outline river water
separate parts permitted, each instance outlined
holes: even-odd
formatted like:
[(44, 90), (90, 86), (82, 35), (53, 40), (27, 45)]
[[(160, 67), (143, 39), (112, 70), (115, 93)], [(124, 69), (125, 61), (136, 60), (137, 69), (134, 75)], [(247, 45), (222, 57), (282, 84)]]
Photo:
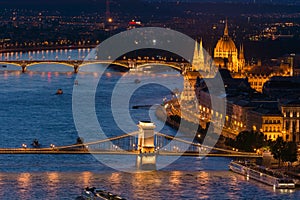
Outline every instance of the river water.
[[(75, 199), (81, 192), (84, 187), (93, 186), (104, 189), (128, 199), (300, 199), (300, 190), (274, 190), (270, 187), (253, 181), (247, 181), (244, 177), (228, 171), (229, 158), (209, 158), (183, 157), (158, 171), (129, 173), (115, 170), (100, 162), (91, 155), (0, 155), (0, 199)], [(73, 119), (72, 104), (72, 95), (74, 87), (80, 87), (82, 83), (74, 84), (76, 78), (72, 68), (60, 65), (38, 65), (29, 67), (27, 72), (22, 74), (20, 68), (11, 66), (1, 67), (0, 72), (0, 147), (19, 147), (23, 144), (30, 145), (33, 139), (37, 138), (43, 147), (47, 147), (51, 144), (61, 146), (75, 143), (78, 133)], [(124, 134), (125, 130), (137, 130), (137, 126), (125, 127), (119, 127), (111, 111), (112, 104), (111, 102), (112, 92), (117, 82), (121, 80), (125, 91), (128, 87), (142, 84), (131, 95), (128, 108), (133, 121), (136, 125), (139, 120), (153, 120), (160, 131), (167, 134), (174, 135), (176, 131), (163, 124), (153, 116), (153, 109), (130, 109), (134, 105), (145, 105), (160, 104), (164, 97), (171, 98), (170, 88), (153, 83), (143, 85), (143, 81), (149, 80), (161, 82), (166, 81), (175, 88), (181, 88), (182, 77), (175, 71), (160, 71), (156, 74), (130, 73), (124, 72), (120, 69), (109, 69), (103, 73), (103, 77), (99, 78), (99, 73), (81, 72), (90, 81), (99, 82), (96, 91), (95, 97), (97, 118), (103, 130), (107, 133), (108, 137)], [(67, 51), (63, 58), (78, 56), (78, 52), (74, 53)], [(63, 96), (54, 94), (58, 88), (62, 88), (64, 92)], [(135, 83), (136, 79), (141, 80), (141, 83)], [(57, 53), (53, 52), (51, 56), (55, 57)], [(30, 56), (23, 54), (28, 60)], [(6, 55), (0, 55), (4, 60)], [(17, 55), (11, 55), (10, 59)], [(168, 159), (161, 157), (157, 159)]]

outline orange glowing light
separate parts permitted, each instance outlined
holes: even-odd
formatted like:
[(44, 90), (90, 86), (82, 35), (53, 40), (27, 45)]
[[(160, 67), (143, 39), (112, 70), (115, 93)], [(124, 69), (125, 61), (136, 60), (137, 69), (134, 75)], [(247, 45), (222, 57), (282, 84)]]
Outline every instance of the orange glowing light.
[(85, 172), (83, 172), (81, 177), (82, 177), (83, 180), (82, 181), (84, 185), (88, 186), (90, 184), (91, 176), (92, 178), (92, 173), (87, 171)]
[(30, 186), (30, 182), (31, 176), (29, 173), (21, 173), (17, 180), (18, 180), (19, 185), (23, 188), (28, 188)]
[(110, 182), (112, 182), (116, 184), (117, 183), (118, 185), (121, 181), (121, 178), (119, 173), (115, 173), (111, 174), (111, 176), (109, 178)]

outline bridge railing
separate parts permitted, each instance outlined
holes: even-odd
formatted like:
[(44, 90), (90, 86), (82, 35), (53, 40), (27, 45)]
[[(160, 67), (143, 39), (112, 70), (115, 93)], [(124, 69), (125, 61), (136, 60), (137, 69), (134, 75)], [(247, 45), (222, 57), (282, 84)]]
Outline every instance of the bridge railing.
[(82, 144), (76, 144), (65, 146), (55, 147), (56, 150), (62, 150), (60, 151), (69, 150), (76, 150), (97, 151), (135, 151), (137, 146), (137, 136), (138, 132), (131, 132), (133, 133), (126, 134), (119, 136), (113, 137), (91, 142), (87, 142)]
[(260, 156), (256, 154), (258, 153), (248, 152), (242, 152), (234, 150), (228, 149), (224, 149), (216, 147), (207, 146), (199, 143), (197, 142), (193, 142), (182, 139), (172, 136), (161, 133), (156, 133), (157, 140), (158, 150), (162, 151), (175, 152), (180, 153), (189, 152), (198, 153), (202, 155), (209, 154), (213, 154), (218, 155), (216, 154), (225, 155), (229, 155), (251, 157), (255, 157)]

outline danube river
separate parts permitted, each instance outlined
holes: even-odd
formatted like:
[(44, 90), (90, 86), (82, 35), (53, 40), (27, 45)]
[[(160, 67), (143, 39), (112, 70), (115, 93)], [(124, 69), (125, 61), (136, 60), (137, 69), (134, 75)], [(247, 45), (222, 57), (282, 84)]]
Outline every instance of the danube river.
[[(91, 186), (102, 188), (127, 199), (244, 199), (300, 199), (300, 190), (274, 190), (270, 187), (253, 181), (247, 181), (244, 177), (228, 171), (229, 158), (209, 158), (183, 157), (166, 167), (154, 172), (145, 172), (130, 173), (122, 172), (109, 168), (91, 155), (0, 155), (0, 199), (75, 199), (81, 192), (84, 187)], [(52, 144), (58, 146), (74, 144), (78, 135), (73, 119), (72, 106), (72, 95), (74, 87), (81, 87), (82, 82), (74, 83), (76, 75), (72, 73), (72, 68), (60, 65), (36, 65), (28, 68), (27, 72), (22, 74), (20, 68), (9, 66), (1, 67), (0, 74), (0, 147), (20, 147), (24, 143), (29, 147), (33, 139), (38, 139), (43, 147), (48, 147)], [(120, 79), (125, 90), (132, 86), (142, 85), (131, 95), (128, 108), (133, 121), (137, 124), (139, 120), (153, 120), (162, 133), (174, 135), (176, 131), (164, 125), (153, 116), (154, 111), (152, 107), (148, 108), (132, 109), (133, 105), (149, 105), (162, 103), (162, 98), (171, 98), (171, 90), (153, 82), (157, 81), (163, 83), (167, 82), (179, 89), (182, 78), (178, 72), (157, 70), (157, 74), (134, 72), (124, 72), (120, 69), (116, 68), (105, 71), (98, 84), (95, 96), (95, 106), (98, 120), (102, 127), (109, 137), (125, 134), (117, 125), (111, 112), (111, 102), (112, 92)], [(85, 72), (86, 80), (97, 82), (100, 74)], [(58, 87), (64, 91), (63, 95), (54, 95)], [(151, 84), (143, 85), (145, 80), (152, 80)], [(129, 130), (137, 130), (137, 126), (128, 127)], [(158, 159), (166, 159), (162, 157)]]

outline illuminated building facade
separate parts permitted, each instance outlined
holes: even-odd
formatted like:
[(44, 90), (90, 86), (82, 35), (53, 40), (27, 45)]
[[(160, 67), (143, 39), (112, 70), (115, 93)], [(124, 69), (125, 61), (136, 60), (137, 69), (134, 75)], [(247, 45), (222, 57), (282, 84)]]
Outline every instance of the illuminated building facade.
[(243, 46), (241, 44), (240, 48), (240, 52), (239, 53), (237, 48), (235, 44), (229, 35), (228, 28), (227, 19), (226, 22), (223, 36), (221, 37), (217, 43), (215, 48), (214, 49), (214, 61), (216, 65), (222, 68), (225, 68), (232, 72), (242, 72), (245, 65), (245, 62)]
[(283, 127), (284, 139), (288, 141), (291, 141), (300, 142), (300, 126), (299, 122), (300, 118), (300, 101), (298, 100), (294, 100), (296, 101), (288, 101), (281, 104), (281, 111), (283, 115)]
[(267, 140), (275, 140), (279, 137), (283, 137), (282, 126), (283, 122), (283, 118), (282, 113), (278, 110), (277, 106), (277, 102), (270, 102), (266, 104), (274, 104), (272, 105), (276, 108), (264, 108), (262, 105), (257, 108), (250, 110), (247, 114), (247, 129), (250, 130), (258, 131), (262, 132)]

